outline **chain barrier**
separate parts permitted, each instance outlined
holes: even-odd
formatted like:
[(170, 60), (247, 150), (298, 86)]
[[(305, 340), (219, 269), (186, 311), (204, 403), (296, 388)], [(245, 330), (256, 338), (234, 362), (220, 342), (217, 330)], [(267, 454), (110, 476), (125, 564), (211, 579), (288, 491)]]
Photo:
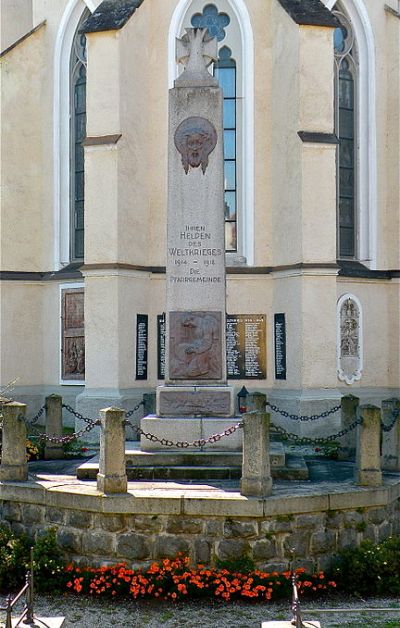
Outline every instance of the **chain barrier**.
[(272, 423), (271, 424), (277, 431), (279, 433), (288, 438), (295, 441), (298, 445), (315, 445), (324, 444), (327, 442), (334, 441), (342, 437), (350, 432), (358, 426), (362, 424), (363, 419), (361, 416), (348, 426), (348, 427), (341, 430), (337, 433), (324, 437), (317, 437), (313, 438), (309, 437), (302, 437), (296, 434), (288, 432), (283, 428)]
[(381, 427), (383, 432), (387, 432), (391, 431), (398, 419), (400, 414), (400, 409), (396, 409), (392, 411), (392, 418), (390, 423), (386, 425), (385, 425), (382, 420), (381, 424)]
[(169, 439), (161, 438), (161, 439), (155, 435), (149, 432), (144, 432), (141, 428), (134, 425), (129, 421), (125, 421), (125, 425), (133, 429), (139, 437), (141, 435), (151, 442), (156, 442), (164, 446), (180, 448), (185, 449), (191, 447), (202, 447), (207, 444), (215, 443), (219, 441), (223, 438), (229, 436), (234, 433), (239, 429), (243, 427), (243, 422), (240, 422), (227, 428), (221, 433), (214, 434), (207, 438), (199, 439), (192, 441), (173, 441)]
[(126, 419), (130, 418), (141, 406), (144, 406), (144, 400), (141, 400), (136, 406), (125, 414)]
[(317, 415), (301, 415), (291, 414), (275, 405), (270, 403), (267, 400), (266, 404), (273, 411), (280, 414), (283, 417), (304, 422), (311, 421), (315, 421), (320, 419), (325, 418), (335, 413), (341, 409), (341, 404), (335, 406), (329, 410), (323, 412)]
[(28, 425), (32, 425), (36, 424), (39, 419), (47, 408), (45, 403), (39, 410), (36, 415), (32, 418), (27, 420)]

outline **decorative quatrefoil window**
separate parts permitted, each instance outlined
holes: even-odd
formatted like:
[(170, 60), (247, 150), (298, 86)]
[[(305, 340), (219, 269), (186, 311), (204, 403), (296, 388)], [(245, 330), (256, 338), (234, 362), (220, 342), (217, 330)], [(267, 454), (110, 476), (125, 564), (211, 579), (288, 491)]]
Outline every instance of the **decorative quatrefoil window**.
[(211, 37), (216, 37), (219, 42), (225, 38), (225, 28), (230, 24), (230, 17), (225, 13), (219, 13), (217, 8), (214, 4), (209, 4), (204, 7), (203, 12), (194, 14), (191, 20), (191, 23), (194, 28), (207, 28)]

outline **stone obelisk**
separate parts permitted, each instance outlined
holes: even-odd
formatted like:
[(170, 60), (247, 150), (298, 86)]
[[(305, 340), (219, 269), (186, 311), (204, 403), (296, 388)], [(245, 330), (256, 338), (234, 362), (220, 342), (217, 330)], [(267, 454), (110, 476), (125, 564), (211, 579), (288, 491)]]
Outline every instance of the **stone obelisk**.
[(225, 332), (226, 306), (224, 212), (224, 162), (223, 157), (222, 90), (207, 68), (217, 57), (217, 40), (209, 38), (207, 29), (187, 29), (186, 33), (177, 43), (177, 61), (184, 65), (184, 71), (176, 80), (169, 94), (168, 212), (167, 221), (166, 310), (166, 384), (157, 388), (157, 417), (172, 420), (182, 419), (175, 424), (176, 432), (182, 434), (190, 418), (233, 417), (233, 390), (226, 382)]

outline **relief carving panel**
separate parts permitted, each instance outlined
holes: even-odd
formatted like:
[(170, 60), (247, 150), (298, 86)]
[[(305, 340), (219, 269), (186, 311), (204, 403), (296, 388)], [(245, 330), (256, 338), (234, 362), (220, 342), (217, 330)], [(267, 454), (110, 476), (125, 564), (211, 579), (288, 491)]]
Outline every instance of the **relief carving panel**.
[(171, 379), (190, 380), (218, 380), (222, 378), (222, 369), (221, 312), (169, 312), (169, 335), (170, 339), (169, 350), (169, 375)]
[(351, 295), (344, 295), (339, 299), (337, 312), (338, 322), (338, 365), (337, 370), (339, 379), (350, 385), (361, 378), (362, 370), (362, 319), (361, 306), (357, 298)]

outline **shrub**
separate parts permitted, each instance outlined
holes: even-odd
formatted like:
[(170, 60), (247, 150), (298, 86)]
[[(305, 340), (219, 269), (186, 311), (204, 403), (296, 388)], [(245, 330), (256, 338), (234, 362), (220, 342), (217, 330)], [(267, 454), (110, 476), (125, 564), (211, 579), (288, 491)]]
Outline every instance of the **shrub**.
[(363, 541), (358, 548), (347, 548), (338, 555), (333, 575), (341, 589), (362, 595), (400, 595), (400, 537), (390, 537), (377, 545), (368, 540)]
[(38, 591), (60, 590), (63, 585), (63, 575), (65, 563), (62, 558), (61, 552), (56, 543), (55, 529), (45, 531), (34, 543), (27, 535), (17, 535), (4, 525), (0, 525), (0, 591), (8, 592), (24, 586), (26, 573), (30, 568), (30, 550), (33, 545), (34, 586)]
[(27, 560), (29, 559), (30, 543), (29, 538), (25, 535), (17, 535), (2, 524), (0, 527), (0, 590), (7, 591), (17, 588), (23, 585), (25, 580), (26, 568)]

